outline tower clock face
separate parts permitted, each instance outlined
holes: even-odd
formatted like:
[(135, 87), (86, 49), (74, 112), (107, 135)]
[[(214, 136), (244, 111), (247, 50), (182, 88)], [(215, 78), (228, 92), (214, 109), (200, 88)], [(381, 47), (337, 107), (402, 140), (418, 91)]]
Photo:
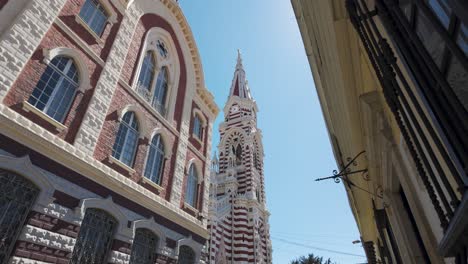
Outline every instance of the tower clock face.
[(239, 107), (236, 105), (231, 108), (231, 112), (234, 112), (232, 113), (239, 111)]

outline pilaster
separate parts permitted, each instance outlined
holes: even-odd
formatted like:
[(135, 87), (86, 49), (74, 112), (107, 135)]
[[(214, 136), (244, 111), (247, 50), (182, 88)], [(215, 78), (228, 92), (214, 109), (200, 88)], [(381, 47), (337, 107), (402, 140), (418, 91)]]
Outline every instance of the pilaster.
[(12, 25), (10, 29), (6, 30), (0, 38), (0, 101), (2, 101), (26, 64), (27, 63), (56, 18), (66, 2), (66, 0), (31, 0), (23, 11), (19, 13), (15, 21)]

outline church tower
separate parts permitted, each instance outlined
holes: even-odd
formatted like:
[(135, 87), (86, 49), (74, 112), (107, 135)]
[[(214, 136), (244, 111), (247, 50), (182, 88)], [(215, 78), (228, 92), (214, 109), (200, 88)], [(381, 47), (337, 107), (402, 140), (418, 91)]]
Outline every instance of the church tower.
[(257, 128), (257, 115), (258, 109), (249, 89), (240, 53), (238, 53), (237, 63), (227, 103), (224, 108), (225, 121), (221, 123), (219, 129), (221, 138), (218, 147), (219, 158), (215, 153), (212, 163), (210, 194), (209, 223), (210, 238), (209, 245), (210, 263), (222, 264), (259, 263), (264, 263), (268, 264), (272, 262), (268, 220), (269, 214), (266, 207), (264, 174), (263, 169), (263, 151), (261, 130)]

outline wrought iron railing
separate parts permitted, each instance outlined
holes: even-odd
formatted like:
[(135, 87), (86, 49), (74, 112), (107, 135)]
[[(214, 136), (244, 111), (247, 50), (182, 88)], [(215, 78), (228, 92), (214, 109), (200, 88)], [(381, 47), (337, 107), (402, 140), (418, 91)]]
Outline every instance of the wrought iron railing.
[[(419, 38), (414, 28), (414, 21), (409, 21), (406, 13), (400, 8), (398, 0), (375, 0), (374, 10), (370, 10), (366, 0), (347, 0), (346, 5), (350, 19), (362, 42), (381, 85), (386, 102), (393, 114), (415, 164), (419, 175), (425, 187), (444, 230), (448, 228), (467, 189), (468, 183), (468, 113), (458, 97), (454, 94), (453, 89)], [(468, 59), (451, 37), (440, 28), (439, 21), (423, 1), (410, 1), (413, 8), (412, 13), (416, 11), (430, 18), (430, 25), (441, 34), (446, 48), (460, 62), (460, 66), (468, 72)], [(384, 34), (380, 25), (382, 24), (388, 37)]]

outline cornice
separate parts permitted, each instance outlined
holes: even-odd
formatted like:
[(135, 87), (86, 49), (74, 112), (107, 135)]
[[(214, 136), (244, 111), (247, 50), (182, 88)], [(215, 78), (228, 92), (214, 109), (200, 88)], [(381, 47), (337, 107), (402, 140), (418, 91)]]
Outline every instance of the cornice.
[(201, 222), (181, 209), (146, 189), (142, 186), (121, 174), (115, 171), (87, 154), (47, 131), (41, 127), (5, 106), (0, 104), (0, 133), (9, 137), (17, 141), (67, 167), (109, 189), (131, 200), (139, 203), (146, 208), (195, 233), (206, 239), (210, 235)]

